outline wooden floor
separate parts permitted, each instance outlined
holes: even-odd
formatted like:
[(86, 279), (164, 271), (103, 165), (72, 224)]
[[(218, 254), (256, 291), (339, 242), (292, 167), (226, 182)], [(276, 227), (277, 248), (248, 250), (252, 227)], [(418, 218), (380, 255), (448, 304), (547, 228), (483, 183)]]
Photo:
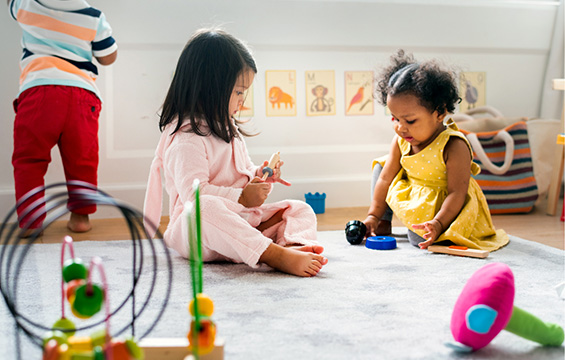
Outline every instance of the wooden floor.
[[(503, 229), (510, 234), (525, 239), (534, 241), (563, 250), (565, 242), (564, 223), (559, 220), (563, 203), (561, 198), (559, 205), (558, 216), (549, 216), (545, 214), (546, 205), (542, 202), (532, 213), (517, 215), (497, 215), (493, 216), (494, 227)], [(75, 241), (86, 240), (117, 240), (130, 238), (129, 231), (123, 219), (96, 219), (92, 220), (93, 229), (89, 232), (80, 234), (69, 232), (66, 227), (66, 221), (58, 221), (51, 225), (37, 241), (44, 243), (59, 243), (66, 234), (71, 235)], [(367, 207), (354, 207), (350, 208), (328, 208), (324, 214), (318, 214), (318, 231), (333, 230), (344, 230), (346, 223), (351, 220), (363, 220), (367, 215)], [(168, 219), (164, 216), (161, 227), (163, 232)], [(393, 219), (393, 226), (401, 226), (397, 219)]]

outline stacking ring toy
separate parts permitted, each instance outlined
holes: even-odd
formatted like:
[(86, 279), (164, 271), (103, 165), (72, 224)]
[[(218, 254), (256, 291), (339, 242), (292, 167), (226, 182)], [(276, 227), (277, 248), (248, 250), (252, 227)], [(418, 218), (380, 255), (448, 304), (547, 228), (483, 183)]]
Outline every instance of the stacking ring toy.
[(373, 236), (367, 238), (366, 241), (365, 246), (370, 249), (377, 250), (389, 250), (397, 248), (396, 240), (394, 237), (386, 236)]

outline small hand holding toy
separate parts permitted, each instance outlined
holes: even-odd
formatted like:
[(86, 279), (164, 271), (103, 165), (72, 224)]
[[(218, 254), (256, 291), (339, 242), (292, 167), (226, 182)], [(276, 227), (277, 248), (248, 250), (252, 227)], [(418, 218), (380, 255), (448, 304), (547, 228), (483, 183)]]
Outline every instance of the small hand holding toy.
[(454, 307), (451, 320), (451, 332), (457, 343), (447, 344), (460, 352), (469, 352), (478, 350), (489, 344), (496, 335), (503, 329), (545, 346), (560, 346), (564, 340), (564, 329), (555, 324), (545, 323), (533, 315), (513, 305), (515, 289), (512, 271), (505, 263), (489, 263), (475, 272), (467, 282)]
[(284, 180), (280, 176), (280, 167), (283, 163), (280, 159), (280, 152), (275, 152), (271, 157), (268, 163), (265, 161), (261, 170), (263, 175), (261, 179), (266, 182), (268, 178), (272, 178), (272, 182), (279, 182), (284, 185), (288, 186), (292, 185), (290, 183)]

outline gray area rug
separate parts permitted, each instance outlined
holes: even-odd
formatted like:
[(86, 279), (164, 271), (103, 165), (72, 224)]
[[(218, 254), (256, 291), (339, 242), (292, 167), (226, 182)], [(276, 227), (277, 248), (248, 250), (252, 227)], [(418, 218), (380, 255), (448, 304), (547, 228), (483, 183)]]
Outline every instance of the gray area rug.
[[(214, 320), (217, 325), (219, 337), (225, 339), (225, 359), (561, 359), (565, 356), (563, 347), (546, 348), (505, 331), (501, 332), (488, 346), (475, 353), (464, 355), (454, 352), (444, 344), (453, 339), (449, 329), (452, 308), (468, 278), (487, 262), (504, 262), (513, 270), (516, 283), (515, 305), (546, 321), (565, 326), (565, 301), (558, 296), (555, 286), (565, 280), (564, 251), (514, 237), (506, 247), (493, 253), (485, 260), (429, 253), (413, 247), (402, 237), (398, 237), (398, 249), (385, 251), (370, 250), (361, 245), (353, 246), (346, 242), (343, 231), (319, 232), (319, 240), (329, 261), (318, 276), (311, 278), (299, 278), (274, 271), (265, 266), (256, 271), (242, 264), (204, 264), (204, 290), (215, 302)], [(16, 258), (22, 258), (15, 287), (17, 311), (23, 316), (48, 327), (61, 316), (60, 299), (60, 266), (61, 246), (37, 244), (24, 256), (16, 251)], [(113, 310), (125, 300), (126, 305), (111, 319), (111, 334), (125, 327), (132, 319), (131, 300), (126, 300), (132, 286), (132, 241), (94, 242), (75, 242), (75, 254), (86, 262), (96, 255), (102, 257), (109, 284), (109, 298)], [(143, 241), (144, 268), (135, 291), (138, 310), (148, 298), (148, 291), (155, 275), (156, 288), (136, 322), (135, 331), (138, 336), (148, 332), (162, 307), (167, 284), (166, 263), (163, 248), (157, 248), (155, 264), (148, 242)], [(172, 290), (164, 314), (148, 337), (186, 337), (190, 319), (186, 308), (191, 297), (189, 269), (186, 261), (172, 252), (173, 275)], [(16, 359), (15, 323), (2, 299), (0, 307), (0, 359)], [(40, 351), (26, 336), (20, 336), (21, 359), (41, 359)], [(75, 321), (78, 326), (89, 326), (103, 318), (100, 313), (92, 319)], [(31, 332), (39, 335), (44, 331), (29, 325)], [(153, 263), (160, 270), (154, 273), (152, 269)], [(394, 233), (400, 233), (406, 229), (396, 228)], [(12, 272), (10, 283), (16, 278)], [(81, 333), (88, 336), (90, 329)]]

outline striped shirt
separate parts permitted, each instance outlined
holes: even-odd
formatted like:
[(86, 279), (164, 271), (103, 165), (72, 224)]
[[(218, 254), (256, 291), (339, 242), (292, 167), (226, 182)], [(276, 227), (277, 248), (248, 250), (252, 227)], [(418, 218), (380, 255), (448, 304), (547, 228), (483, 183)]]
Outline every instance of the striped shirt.
[(99, 91), (95, 83), (98, 73), (97, 67), (93, 62), (93, 57), (103, 57), (111, 54), (117, 50), (117, 45), (112, 35), (112, 30), (103, 13), (92, 7), (84, 0), (11, 0), (9, 6), (10, 14), (19, 24), (22, 29), (22, 42), (23, 53), (20, 63), (21, 74), (20, 79), (20, 93), (34, 86), (49, 85), (59, 85), (79, 87), (92, 91), (100, 98)]

